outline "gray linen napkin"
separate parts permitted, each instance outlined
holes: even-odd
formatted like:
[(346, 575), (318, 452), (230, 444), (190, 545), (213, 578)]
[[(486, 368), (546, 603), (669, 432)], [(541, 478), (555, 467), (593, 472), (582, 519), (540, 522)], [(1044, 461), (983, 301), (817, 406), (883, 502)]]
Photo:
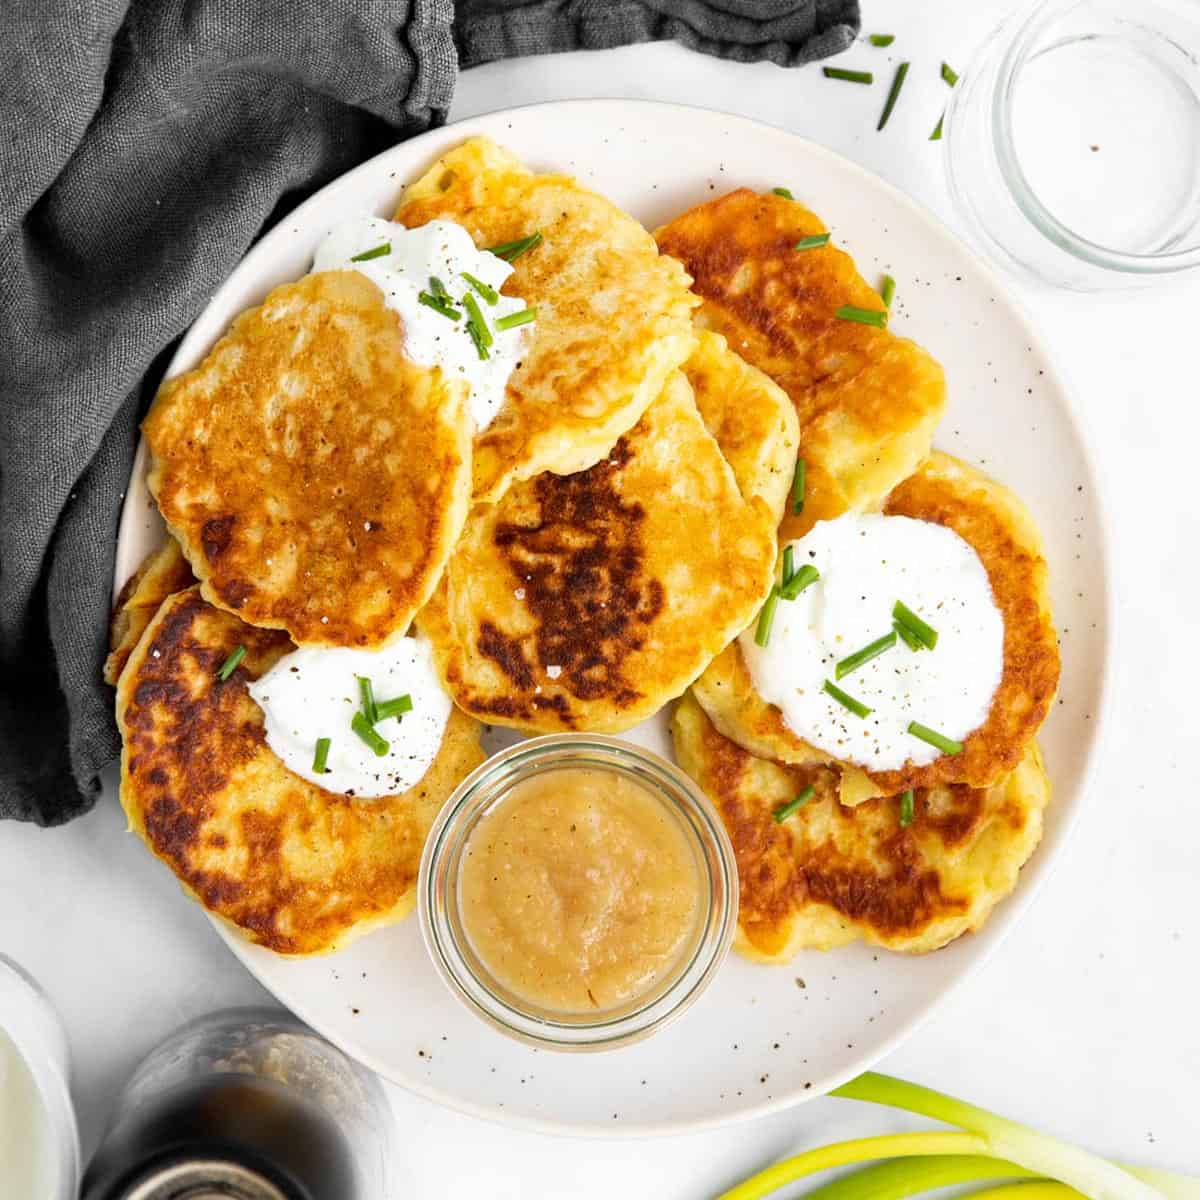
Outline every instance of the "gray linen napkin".
[(0, 13), (0, 780), (0, 815), (57, 825), (89, 809), (98, 792), (97, 774), (118, 752), (111, 691), (102, 682), (116, 521), (130, 468), (138, 423), (172, 347), (263, 228), (316, 188), (394, 142), (445, 120), (458, 69), (504, 57), (672, 38), (710, 54), (793, 65), (846, 48), (858, 27), (857, 0), (534, 0), (463, 0), (456, 12), (451, 0), (9, 0)]

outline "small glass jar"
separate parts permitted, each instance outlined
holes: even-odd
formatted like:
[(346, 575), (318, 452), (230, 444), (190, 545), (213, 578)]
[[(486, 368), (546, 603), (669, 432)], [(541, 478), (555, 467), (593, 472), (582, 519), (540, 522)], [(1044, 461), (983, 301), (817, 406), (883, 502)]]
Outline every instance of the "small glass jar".
[[(588, 734), (562, 734), (525, 740), (492, 757), (462, 782), (442, 810), (426, 842), (417, 886), (420, 927), (436, 968), (451, 991), (473, 1011), (503, 1033), (537, 1047), (568, 1051), (591, 1051), (615, 1048), (647, 1037), (683, 1013), (703, 993), (727, 955), (737, 922), (737, 871), (732, 847), (717, 812), (690, 779), (665, 759), (619, 739)], [(625, 776), (657, 801), (681, 829), (697, 863), (701, 896), (696, 933), (674, 967), (647, 992), (620, 1006), (591, 1013), (553, 1012), (523, 1001), (500, 983), (475, 951), (464, 927), (460, 884), (464, 852), (480, 820), (499, 805), (517, 785), (538, 775), (579, 768)]]
[(945, 164), (950, 195), (974, 239), (994, 258), (1041, 281), (1084, 291), (1144, 283), (1200, 264), (1200, 7), (1192, 0), (1027, 0), (991, 35), (953, 89), (944, 121)]

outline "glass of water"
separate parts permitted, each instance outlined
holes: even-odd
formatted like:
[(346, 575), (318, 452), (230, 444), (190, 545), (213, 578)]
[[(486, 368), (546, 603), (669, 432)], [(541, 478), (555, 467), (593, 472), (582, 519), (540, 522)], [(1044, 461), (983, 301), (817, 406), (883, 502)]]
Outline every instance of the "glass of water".
[(988, 40), (956, 86), (945, 120), (946, 168), (952, 199), (973, 235), (993, 257), (1042, 281), (1085, 291), (1141, 283), (1200, 265), (1200, 2), (1187, 0), (1038, 0), (1023, 4)]

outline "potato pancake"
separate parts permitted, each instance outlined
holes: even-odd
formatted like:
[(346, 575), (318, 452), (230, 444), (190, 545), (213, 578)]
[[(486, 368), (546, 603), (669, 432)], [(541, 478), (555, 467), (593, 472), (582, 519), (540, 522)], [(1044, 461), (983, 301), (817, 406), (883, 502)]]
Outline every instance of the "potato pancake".
[[(403, 794), (368, 800), (328, 792), (288, 771), (266, 744), (262, 712), (246, 687), (294, 646), (283, 632), (252, 627), (208, 603), (195, 587), (166, 599), (130, 657), (117, 689), (117, 715), (124, 742), (120, 795), (130, 826), (205, 908), (237, 927), (248, 939), (283, 955), (312, 955), (342, 947), (356, 935), (403, 918), (411, 909), (422, 846), (435, 815), (457, 783), (483, 760), (478, 724), (460, 712), (452, 712), (438, 755), (420, 783)], [(246, 654), (227, 681), (218, 677), (219, 668), (238, 645)]]
[(688, 290), (689, 278), (675, 260), (660, 255), (650, 234), (610, 202), (564, 175), (535, 175), (504, 149), (485, 138), (472, 138), (444, 156), (403, 193), (394, 219), (412, 228), (442, 217), (462, 224), (483, 249), (541, 234), (541, 243), (513, 261), (514, 272), (502, 290), (537, 307), (538, 315), (529, 352), (508, 381), (505, 400), (493, 423), (475, 440), (474, 495), (477, 501), (496, 501), (511, 483), (548, 471), (566, 475), (599, 464), (619, 437), (634, 426), (695, 345), (690, 316), (699, 302)]
[(298, 644), (371, 647), (403, 634), (433, 589), (462, 527), (469, 501), (472, 437), (466, 383), (412, 364), (403, 354), (403, 328), (376, 285), (355, 271), (314, 274), (275, 289), (261, 306), (240, 316), (199, 367), (164, 384), (142, 425), (152, 457), (148, 485), (210, 602), (257, 626), (285, 630)]

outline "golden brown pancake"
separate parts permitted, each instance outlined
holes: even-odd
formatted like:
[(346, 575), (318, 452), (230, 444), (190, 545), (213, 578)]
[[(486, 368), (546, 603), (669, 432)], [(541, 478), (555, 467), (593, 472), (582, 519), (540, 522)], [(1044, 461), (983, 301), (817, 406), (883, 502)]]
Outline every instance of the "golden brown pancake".
[(206, 599), (257, 626), (286, 630), (297, 643), (373, 647), (402, 634), (433, 589), (460, 531), (469, 503), (471, 430), (466, 382), (412, 364), (404, 357), (402, 325), (374, 283), (355, 271), (314, 274), (275, 289), (261, 306), (242, 314), (197, 369), (164, 384), (143, 425), (152, 458), (148, 485), (200, 582)]
[(698, 303), (678, 262), (660, 255), (649, 233), (602, 196), (583, 188), (567, 175), (534, 175), (509, 152), (485, 138), (472, 138), (438, 160), (402, 197), (394, 219), (412, 228), (436, 219), (451, 219), (466, 227), (479, 247), (487, 248), (541, 233), (544, 242), (514, 261), (514, 273), (502, 290), (539, 308), (529, 352), (508, 383), (505, 401), (494, 421), (475, 443), (474, 494), (477, 501), (495, 501), (511, 483), (549, 470), (562, 475), (583, 471), (601, 461), (618, 438), (632, 428), (694, 347), (690, 315)]
[[(411, 908), (422, 845), (435, 815), (458, 782), (483, 760), (477, 723), (454, 709), (437, 756), (421, 782), (404, 794), (370, 800), (330, 793), (291, 773), (266, 745), (262, 713), (246, 687), (294, 646), (283, 632), (256, 628), (209, 604), (195, 587), (166, 599), (132, 654), (118, 686), (117, 715), (123, 738), (121, 800), (131, 827), (207, 910), (235, 925), (248, 939), (284, 955), (310, 955), (337, 949), (363, 932), (401, 919)], [(221, 665), (239, 644), (247, 653), (226, 682), (217, 678)]]
[[(1060, 660), (1050, 604), (1047, 569), (1040, 534), (1027, 509), (1012, 492), (969, 465), (937, 451), (920, 468), (888, 496), (883, 511), (946, 525), (974, 548), (986, 570), (996, 604), (1004, 618), (1003, 672), (986, 721), (963, 740), (964, 750), (957, 756), (941, 755), (928, 764), (874, 773), (848, 767), (842, 779), (843, 801), (852, 804), (875, 795), (889, 796), (910, 788), (962, 783), (984, 789), (1018, 766), (1049, 711), (1058, 684)], [(784, 723), (780, 710), (757, 695), (737, 643), (732, 644), (712, 664), (694, 687), (695, 696), (719, 731), (753, 753), (794, 764), (831, 761), (827, 754), (810, 746)]]
[(103, 676), (106, 682), (115, 686), (129, 656), (144, 630), (167, 596), (195, 585), (195, 578), (175, 539), (168, 535), (166, 540), (146, 557), (118, 594), (110, 623), (109, 654), (104, 665)]
[[(417, 620), (432, 641), (439, 673), (456, 704), (483, 720), (528, 730), (625, 730), (683, 691), (718, 651), (752, 618), (772, 585), (777, 511), (758, 494), (744, 496), (716, 441), (704, 426), (687, 380), (678, 373), (634, 429), (620, 439), (605, 460), (584, 472), (564, 477), (548, 473), (512, 486), (497, 506), (475, 508), (435, 597)], [(766, 390), (752, 403), (759, 437), (795, 455), (786, 397), (769, 418), (771, 391)], [(744, 442), (739, 453), (745, 489), (777, 490), (771, 465), (777, 452)]]
[[(915, 343), (878, 328), (837, 318), (841, 305), (883, 311), (882, 299), (859, 275), (851, 257), (831, 244), (798, 252), (799, 239), (826, 231), (818, 217), (795, 201), (740, 189), (689, 210), (656, 232), (660, 249), (680, 261), (693, 278), (693, 289), (704, 301), (697, 323), (722, 333), (736, 352), (774, 379), (794, 401), (800, 423), (801, 453), (817, 483), (826, 485), (826, 499), (844, 508), (872, 508), (925, 458), (945, 402), (944, 376), (938, 363)], [(799, 536), (795, 528), (784, 531), (787, 537)]]
[[(718, 732), (690, 694), (679, 703), (672, 726), (677, 759), (717, 806), (735, 849), (740, 883), (739, 931), (734, 946), (749, 957), (767, 963), (785, 963), (802, 949), (829, 949), (859, 939), (895, 951), (918, 953), (937, 949), (964, 933), (980, 929), (996, 905), (1014, 889), (1020, 869), (1039, 843), (1050, 790), (1036, 743), (1030, 742), (1015, 769), (984, 790), (957, 784), (915, 790), (912, 824), (902, 827), (898, 798), (873, 799), (850, 809), (838, 802), (837, 770), (827, 766), (786, 766), (753, 756)], [(814, 796), (780, 824), (772, 814), (811, 785)]]

